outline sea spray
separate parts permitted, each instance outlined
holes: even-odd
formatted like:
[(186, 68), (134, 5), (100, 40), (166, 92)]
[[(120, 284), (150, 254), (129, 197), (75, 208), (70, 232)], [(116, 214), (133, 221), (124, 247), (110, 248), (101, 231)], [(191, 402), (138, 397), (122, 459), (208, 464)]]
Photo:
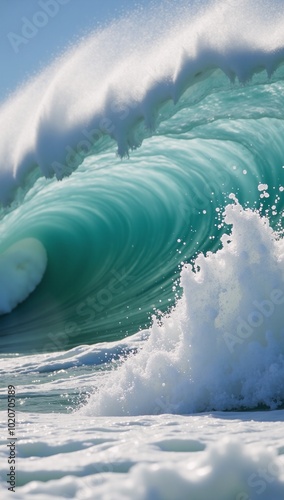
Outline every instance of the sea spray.
[[(75, 170), (90, 153), (108, 149), (116, 141), (118, 155), (123, 156), (140, 145), (144, 138), (152, 134), (162, 118), (160, 114), (165, 103), (173, 103), (182, 106), (182, 96), (187, 89), (195, 103), (200, 93), (193, 87), (212, 76), (209, 88), (203, 88), (203, 97), (208, 92), (235, 81), (246, 83), (256, 74), (263, 72), (269, 78), (284, 61), (283, 13), (265, 0), (257, 4), (250, 0), (242, 0), (238, 2), (217, 1), (205, 6), (199, 4), (198, 8), (188, 8), (188, 2), (180, 2), (168, 9), (161, 5), (142, 13), (139, 9), (125, 18), (94, 34), (73, 47), (52, 64), (18, 90), (0, 109), (0, 125), (2, 132), (0, 150), (1, 165), (0, 176), (0, 201), (5, 204), (11, 203), (17, 189), (24, 185), (27, 175), (35, 169), (42, 175), (49, 177), (55, 176), (59, 179)], [(223, 82), (218, 82), (218, 69), (225, 78)], [(172, 116), (176, 111), (174, 104), (169, 111)]]
[(159, 325), (155, 319), (149, 337), (139, 353), (132, 356), (116, 371), (108, 376), (104, 385), (97, 390), (86, 407), (82, 411), (91, 415), (131, 415), (161, 413), (188, 413), (215, 410), (229, 410), (265, 406), (273, 409), (283, 404), (284, 346), (283, 306), (284, 302), (284, 242), (270, 227), (267, 219), (250, 209), (244, 209), (236, 202), (227, 206), (224, 213), (224, 222), (232, 227), (231, 233), (222, 235), (222, 248), (215, 253), (200, 254), (195, 261), (193, 267), (185, 265), (181, 274), (182, 297), (177, 303), (172, 313), (164, 317)]

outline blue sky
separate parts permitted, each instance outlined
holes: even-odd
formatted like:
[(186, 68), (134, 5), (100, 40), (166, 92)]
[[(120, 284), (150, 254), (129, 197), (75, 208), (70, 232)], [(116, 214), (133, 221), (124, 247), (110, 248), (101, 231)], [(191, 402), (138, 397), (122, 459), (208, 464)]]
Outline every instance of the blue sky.
[[(4, 100), (20, 84), (36, 72), (47, 65), (55, 56), (63, 51), (68, 45), (89, 32), (117, 17), (126, 11), (132, 10), (135, 5), (135, 0), (0, 0), (0, 62), (1, 66), (0, 89), (0, 101)], [(147, 4), (150, 0), (143, 0), (143, 5)]]

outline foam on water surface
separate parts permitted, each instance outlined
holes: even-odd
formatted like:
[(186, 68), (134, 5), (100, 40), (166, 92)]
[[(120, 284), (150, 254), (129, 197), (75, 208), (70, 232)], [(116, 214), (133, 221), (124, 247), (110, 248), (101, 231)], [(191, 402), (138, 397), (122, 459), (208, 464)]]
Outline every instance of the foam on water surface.
[[(39, 500), (73, 498), (88, 500), (147, 500), (151, 499), (174, 500), (209, 500), (282, 500), (284, 495), (283, 426), (283, 411), (270, 412), (222, 413), (197, 415), (193, 417), (168, 415), (110, 418), (98, 417), (94, 419), (73, 415), (35, 414), (18, 412), (20, 437), (17, 448), (18, 486), (12, 496), (18, 500)], [(11, 495), (2, 482), (0, 486), (1, 499), (8, 500)], [(0, 448), (0, 472), (4, 474), (5, 454)]]
[[(70, 348), (82, 343), (117, 339), (148, 326), (151, 314), (158, 306), (164, 311), (175, 302), (171, 287), (178, 274), (178, 264), (189, 260), (196, 251), (217, 250), (220, 236), (218, 228), (207, 238), (214, 221), (214, 209), (225, 204), (226, 195), (232, 190), (238, 194), (241, 203), (248, 202), (251, 206), (258, 201), (258, 185), (269, 185), (271, 190), (283, 183), (283, 88), (283, 21), (277, 2), (241, 0), (242, 2), (201, 2), (193, 5), (183, 1), (136, 10), (81, 41), (20, 88), (0, 107), (0, 126), (3, 131), (0, 146), (0, 198), (3, 204), (13, 204), (1, 210), (0, 237), (6, 247), (14, 241), (14, 231), (22, 239), (31, 236), (41, 241), (48, 252), (49, 264), (44, 285), (14, 316), (0, 319), (2, 351)], [(115, 278), (123, 286), (123, 293), (114, 293), (109, 288)], [(55, 344), (45, 340), (54, 334), (57, 338)], [(26, 334), (19, 339), (18, 332), (23, 326)]]
[[(7, 386), (15, 381), (17, 412), (17, 486), (14, 498), (45, 500), (49, 498), (154, 499), (282, 500), (284, 495), (283, 457), (284, 347), (283, 315), (284, 277), (283, 217), (284, 153), (283, 143), (284, 69), (283, 0), (192, 2), (182, 0), (139, 9), (82, 40), (27, 83), (1, 105), (0, 182), (1, 219), (0, 316), (1, 383), (0, 394), (2, 439), (0, 453), (0, 497), (6, 500), (7, 448)], [(40, 281), (45, 271), (41, 285), (24, 300)]]
[(152, 414), (157, 412), (184, 413), (213, 410), (227, 410), (265, 406), (274, 408), (282, 405), (284, 400), (283, 378), (284, 374), (284, 334), (283, 315), (284, 293), (284, 242), (270, 227), (267, 219), (260, 217), (258, 213), (249, 209), (245, 210), (237, 202), (225, 208), (225, 223), (231, 226), (231, 233), (222, 235), (223, 247), (215, 253), (200, 254), (195, 261), (193, 267), (185, 265), (181, 273), (181, 284), (183, 288), (183, 296), (170, 314), (163, 317), (160, 325), (155, 319), (148, 339), (140, 352), (131, 356), (118, 371), (106, 377), (106, 384), (99, 388), (92, 397), (90, 403), (81, 411), (90, 415)]

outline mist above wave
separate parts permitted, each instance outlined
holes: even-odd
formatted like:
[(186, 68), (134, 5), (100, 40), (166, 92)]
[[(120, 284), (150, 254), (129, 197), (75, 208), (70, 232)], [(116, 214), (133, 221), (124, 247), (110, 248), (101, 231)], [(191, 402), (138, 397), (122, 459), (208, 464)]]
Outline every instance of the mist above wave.
[[(116, 142), (119, 156), (127, 155), (130, 150), (140, 145), (144, 137), (152, 133), (159, 118), (159, 110), (163, 103), (170, 101), (176, 104), (187, 87), (199, 79), (209, 77), (213, 69), (220, 68), (232, 83), (236, 78), (241, 82), (247, 82), (253, 74), (265, 69), (269, 77), (284, 59), (283, 15), (279, 14), (278, 2), (255, 2), (248, 0), (237, 2), (216, 1), (208, 4), (188, 5), (188, 2), (166, 3), (145, 11), (142, 7), (104, 29), (94, 33), (75, 46), (15, 93), (0, 109), (0, 123), (2, 134), (0, 149), (0, 199), (3, 204), (11, 202), (14, 189), (23, 184), (28, 173), (35, 168), (39, 168), (41, 174), (47, 177), (56, 175), (58, 179), (69, 174), (95, 149), (108, 147), (104, 140), (107, 136)], [(214, 89), (214, 77), (209, 84), (208, 93)]]

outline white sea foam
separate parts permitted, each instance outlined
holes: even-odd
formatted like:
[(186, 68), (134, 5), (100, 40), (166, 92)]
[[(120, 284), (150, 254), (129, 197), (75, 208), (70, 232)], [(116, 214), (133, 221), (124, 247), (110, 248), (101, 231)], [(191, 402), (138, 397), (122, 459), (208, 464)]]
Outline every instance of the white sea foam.
[(232, 233), (222, 237), (223, 248), (216, 252), (198, 256), (193, 268), (185, 266), (181, 274), (181, 282), (184, 292), (171, 314), (163, 318), (161, 325), (154, 321), (149, 338), (139, 353), (131, 356), (119, 370), (108, 377), (105, 385), (94, 394), (86, 408), (81, 411), (90, 415), (130, 415), (164, 413), (188, 413), (202, 411), (253, 408), (263, 404), (273, 409), (284, 403), (283, 379), (284, 375), (284, 335), (283, 314), (284, 292), (284, 240), (279, 239), (270, 227), (268, 221), (250, 209), (244, 210), (237, 202), (225, 208), (225, 222), (232, 226)]
[[(226, 223), (233, 224), (232, 233), (223, 237), (223, 248), (215, 254), (199, 255), (193, 271), (189, 265), (182, 270), (181, 283), (184, 293), (173, 311), (146, 331), (117, 343), (76, 347), (72, 351), (26, 356), (2, 356), (0, 374), (16, 384), (17, 412), (16, 499), (80, 498), (105, 500), (162, 498), (167, 499), (282, 500), (284, 496), (284, 468), (283, 411), (198, 414), (193, 412), (216, 409), (253, 408), (263, 404), (273, 409), (283, 404), (284, 348), (283, 309), (284, 287), (284, 243), (258, 214), (235, 203), (225, 209)], [(232, 80), (236, 77), (243, 83), (255, 72), (265, 69), (269, 75), (283, 59), (284, 43), (282, 1), (231, 0), (214, 2), (206, 11), (190, 20), (186, 10), (173, 11), (175, 2), (167, 2), (151, 20), (152, 13), (134, 15), (92, 36), (28, 84), (1, 107), (0, 184), (0, 201), (9, 202), (14, 187), (22, 184), (28, 171), (38, 165), (42, 174), (61, 176), (76, 167), (90, 150), (91, 144), (104, 134), (116, 139), (121, 156), (141, 142), (133, 130), (140, 118), (150, 130), (154, 127), (156, 110), (167, 100), (177, 101), (185, 88), (218, 67)], [(38, 241), (20, 242), (0, 257), (0, 305), (8, 309), (24, 298), (31, 284), (40, 280), (46, 266), (46, 254)], [(7, 412), (6, 408), (0, 415), (3, 436), (0, 452), (0, 498), (10, 499), (7, 482)], [(81, 403), (93, 391), (86, 405), (70, 415), (50, 412), (65, 411), (78, 391)], [(266, 179), (256, 179), (262, 197), (268, 196)], [(281, 131), (279, 127), (279, 140), (271, 143), (271, 150), (282, 152)], [(0, 391), (4, 409), (8, 392), (5, 385)], [(22, 265), (28, 274), (19, 282)], [(48, 334), (60, 338), (60, 330)], [(194, 415), (172, 415), (190, 412)], [(210, 84), (214, 90), (214, 77)]]
[(131, 148), (138, 146), (143, 138), (135, 135), (135, 126), (142, 121), (149, 130), (153, 129), (158, 108), (167, 101), (177, 102), (184, 90), (198, 79), (203, 78), (216, 68), (220, 68), (232, 81), (236, 78), (245, 83), (254, 73), (265, 70), (269, 76), (284, 59), (283, 13), (277, 8), (277, 4), (266, 1), (256, 3), (252, 0), (230, 1), (212, 2), (211, 6), (188, 9), (188, 3), (181, 1), (169, 9), (163, 5), (145, 13), (140, 11), (89, 37), (28, 83), (0, 107), (0, 126), (2, 132), (0, 150), (1, 165), (0, 170), (0, 200), (4, 203), (11, 201), (13, 189), (24, 183), (25, 175), (38, 164), (43, 175), (61, 177), (76, 168), (90, 151), (93, 145), (103, 136), (109, 136), (117, 142), (119, 155), (126, 155)]
[[(283, 410), (274, 412), (220, 413), (211, 415), (179, 416), (166, 415), (145, 417), (98, 418), (92, 419), (76, 415), (18, 413), (17, 431), (21, 438), (17, 443), (17, 472), (18, 484), (12, 498), (24, 500), (42, 500), (68, 498), (106, 500), (147, 500), (151, 498), (167, 500), (207, 499), (222, 500), (282, 500), (284, 495), (283, 426)], [(6, 478), (7, 468), (7, 454), (3, 446), (0, 451), (0, 474)], [(3, 500), (10, 499), (12, 493), (7, 490), (7, 483), (0, 484), (0, 495)], [(5, 421), (5, 412), (0, 412), (1, 421)]]
[(92, 345), (81, 345), (69, 350), (49, 353), (40, 353), (18, 356), (20, 357), (8, 357), (1, 360), (0, 372), (0, 376), (4, 376), (7, 372), (19, 373), (42, 372), (53, 372), (61, 370), (67, 370), (71, 368), (85, 366), (103, 366), (107, 363), (124, 358), (132, 352), (136, 352), (142, 348), (145, 340), (149, 334), (148, 331), (143, 331), (119, 341), (99, 343)]
[(41, 281), (46, 269), (47, 261), (47, 254), (42, 244), (37, 240), (33, 238), (26, 238), (15, 243), (0, 255), (0, 315), (11, 312), (18, 304), (25, 300)]

